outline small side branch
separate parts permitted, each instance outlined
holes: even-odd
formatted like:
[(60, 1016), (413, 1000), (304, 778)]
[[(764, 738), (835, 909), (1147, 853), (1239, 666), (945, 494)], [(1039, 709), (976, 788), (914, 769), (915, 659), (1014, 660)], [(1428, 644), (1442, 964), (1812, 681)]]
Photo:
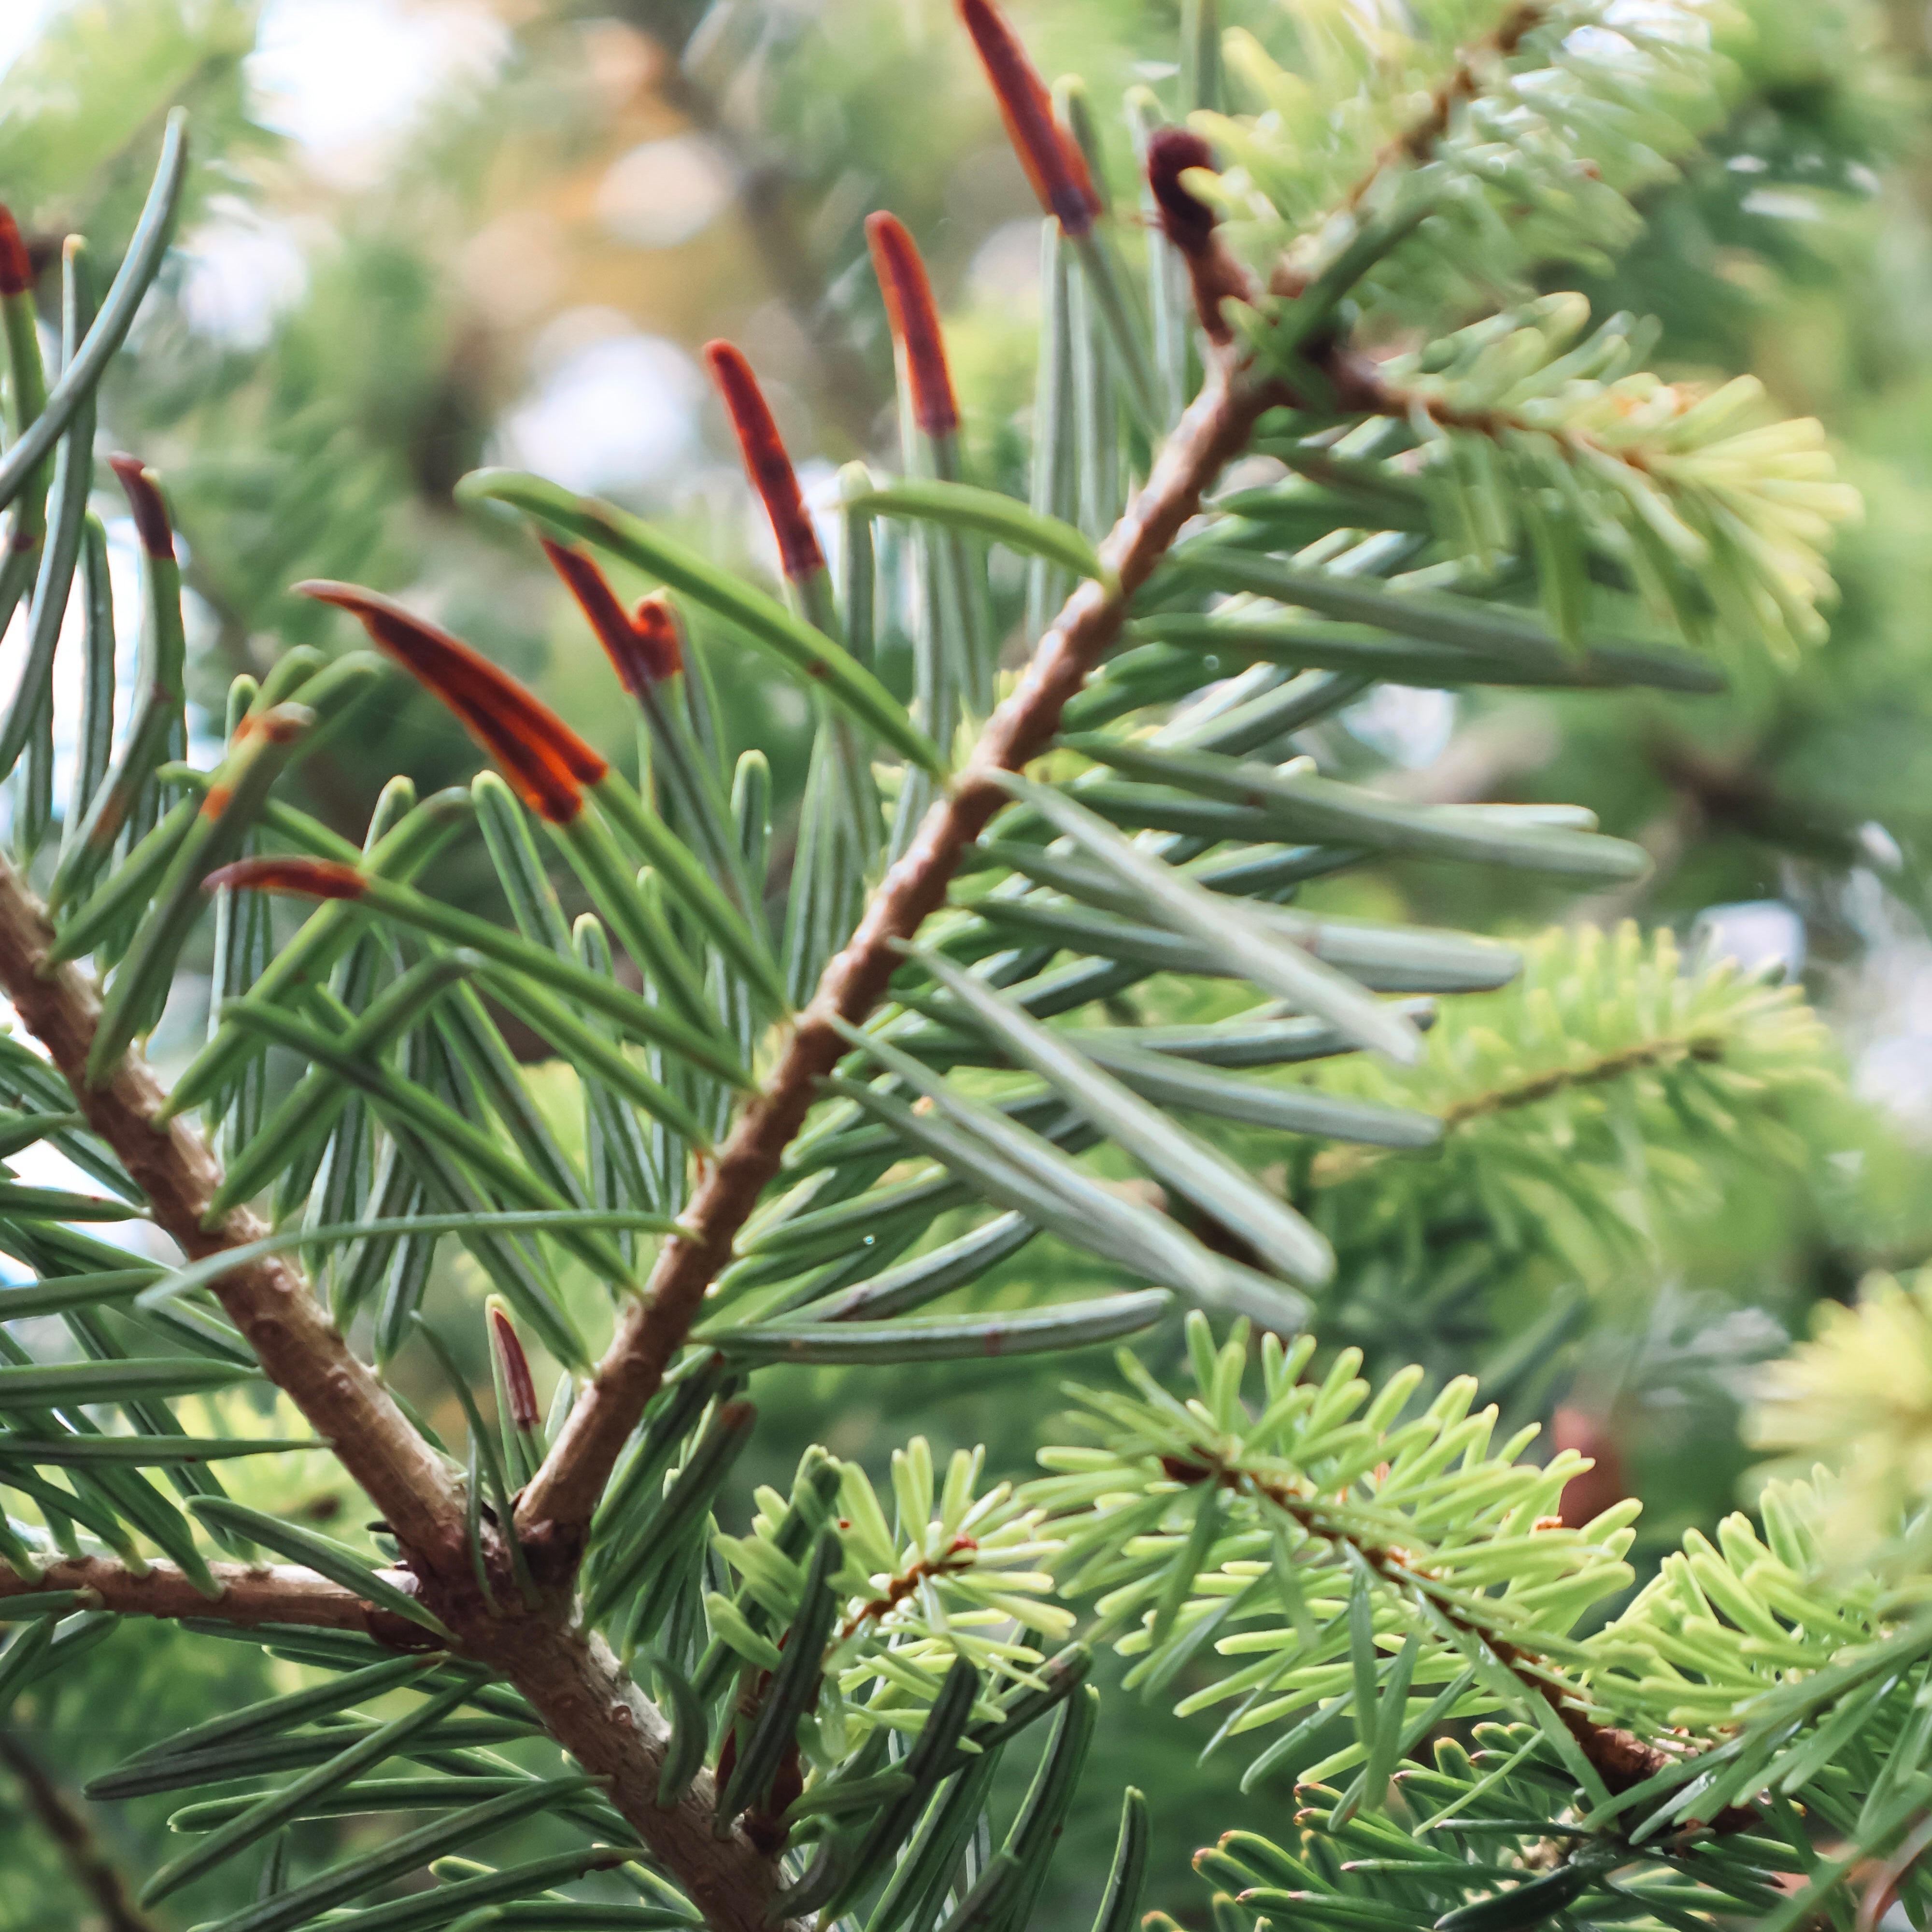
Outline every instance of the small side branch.
[[(110, 1559), (91, 1557), (54, 1563), (34, 1579), (23, 1578), (0, 1566), (0, 1605), (16, 1597), (69, 1590), (87, 1592), (97, 1607), (121, 1615), (171, 1619), (200, 1618), (252, 1624), (286, 1624), (362, 1632), (400, 1648), (420, 1648), (424, 1634), (420, 1627), (390, 1612), (377, 1609), (333, 1582), (302, 1567), (218, 1563), (210, 1565), (220, 1593), (211, 1599), (173, 1564), (157, 1561), (142, 1573)], [(406, 1590), (414, 1580), (398, 1572), (390, 1579)]]
[(1382, 174), (1391, 166), (1426, 164), (1450, 126), (1456, 109), (1475, 98), (1485, 85), (1486, 70), (1514, 54), (1523, 39), (1551, 10), (1548, 0), (1519, 0), (1508, 8), (1495, 28), (1474, 46), (1460, 52), (1454, 68), (1430, 95), (1427, 107), (1409, 126), (1384, 146), (1360, 179), (1350, 189), (1341, 204), (1345, 209), (1354, 210)]

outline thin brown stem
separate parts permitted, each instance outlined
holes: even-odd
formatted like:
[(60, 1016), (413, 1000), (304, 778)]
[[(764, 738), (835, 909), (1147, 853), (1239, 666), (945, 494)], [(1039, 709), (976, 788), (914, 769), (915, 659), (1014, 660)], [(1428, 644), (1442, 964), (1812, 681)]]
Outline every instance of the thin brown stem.
[[(1518, 411), (1500, 408), (1462, 409), (1427, 389), (1406, 387), (1388, 378), (1372, 358), (1354, 351), (1339, 352), (1330, 364), (1338, 398), (1350, 411), (1410, 422), (1419, 411), (1440, 428), (1480, 435), (1496, 443), (1525, 436), (1543, 438), (1562, 446), (1570, 460), (1617, 464), (1654, 485), (1668, 488), (1670, 478), (1659, 473), (1652, 459), (1652, 452), (1640, 443), (1610, 444), (1582, 428), (1542, 423)], [(1688, 411), (1698, 399), (1698, 391), (1688, 388), (1675, 392), (1680, 411)]]
[(896, 950), (940, 905), (964, 850), (1006, 800), (992, 773), (1018, 771), (1048, 746), (1065, 706), (1120, 628), (1130, 598), (1156, 567), (1222, 467), (1242, 447), (1269, 397), (1223, 361), (1168, 442), (1147, 483), (1101, 548), (1114, 581), (1088, 580), (1076, 590), (1040, 644), (1018, 686), (994, 712), (964, 770), (928, 812), (912, 846), (873, 892), (856, 931), (824, 973), (814, 998), (797, 1022), (775, 1073), (740, 1117), (682, 1220), (690, 1232), (668, 1240), (643, 1298), (626, 1306), (612, 1344), (543, 1466), (523, 1494), (518, 1525), (526, 1547), (541, 1551), (547, 1574), (568, 1574), (580, 1550), (590, 1514), (622, 1448), (695, 1318), (706, 1291), (730, 1258), (733, 1244), (812, 1106), (820, 1082), (850, 1048), (834, 1022), (861, 1023), (881, 999), (898, 961)]
[[(1578, 1088), (1611, 1083), (1634, 1073), (1676, 1066), (1687, 1059), (1708, 1065), (1724, 1059), (1726, 1042), (1722, 1033), (1704, 1029), (1659, 1036), (1576, 1065), (1553, 1067), (1469, 1096), (1446, 1108), (1439, 1117), (1444, 1138), (1480, 1120), (1536, 1104)], [(1310, 1172), (1312, 1184), (1318, 1189), (1337, 1186), (1396, 1156), (1388, 1151), (1358, 1148), (1332, 1150), (1317, 1157)]]
[(94, 1902), (108, 1932), (158, 1932), (154, 1922), (138, 1908), (120, 1874), (82, 1810), (70, 1799), (18, 1738), (0, 1730), (0, 1758), (22, 1787), (28, 1803), (47, 1834), (58, 1845), (80, 1888)]
[[(1393, 1545), (1372, 1543), (1337, 1526), (1318, 1496), (1303, 1494), (1282, 1482), (1208, 1456), (1192, 1462), (1164, 1455), (1161, 1468), (1174, 1480), (1196, 1484), (1211, 1481), (1228, 1492), (1263, 1502), (1288, 1516), (1311, 1537), (1351, 1549), (1368, 1568), (1399, 1592), (1428, 1598), (1438, 1617), (1470, 1641), (1484, 1646), (1529, 1694), (1546, 1703), (1608, 1790), (1615, 1794), (1628, 1790), (1681, 1760), (1656, 1745), (1594, 1714), (1588, 1694), (1558, 1666), (1502, 1635), (1495, 1628), (1479, 1620), (1439, 1587), (1409, 1552)], [(1708, 1822), (1718, 1832), (1736, 1831), (1755, 1822), (1758, 1814), (1747, 1808), (1727, 1806)]]
[[(142, 1573), (111, 1559), (88, 1557), (54, 1563), (35, 1578), (23, 1578), (0, 1566), (0, 1600), (46, 1592), (73, 1590), (90, 1593), (94, 1606), (121, 1615), (171, 1619), (190, 1617), (224, 1620), (242, 1624), (287, 1624), (362, 1632), (400, 1648), (418, 1648), (426, 1634), (420, 1627), (390, 1611), (379, 1610), (344, 1588), (304, 1568), (229, 1563), (211, 1564), (220, 1594), (210, 1598), (172, 1564), (157, 1561)], [(407, 1572), (389, 1572), (388, 1580), (406, 1590), (413, 1582)]]

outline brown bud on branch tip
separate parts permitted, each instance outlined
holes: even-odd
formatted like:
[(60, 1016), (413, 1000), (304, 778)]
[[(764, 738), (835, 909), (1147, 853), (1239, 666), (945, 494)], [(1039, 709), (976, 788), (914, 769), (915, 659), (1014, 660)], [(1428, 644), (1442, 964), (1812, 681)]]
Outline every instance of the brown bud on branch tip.
[(1185, 255), (1191, 256), (1208, 247), (1218, 218), (1214, 211), (1190, 192), (1182, 183), (1180, 176), (1190, 169), (1213, 167), (1212, 152), (1204, 138), (1184, 127), (1165, 126), (1154, 130), (1148, 142), (1146, 165), (1149, 183), (1167, 238)]
[(1153, 132), (1147, 144), (1146, 166), (1150, 189), (1157, 207), (1163, 233), (1187, 263), (1199, 321), (1212, 341), (1225, 345), (1233, 334), (1222, 313), (1222, 304), (1230, 298), (1246, 301), (1253, 298), (1248, 276), (1216, 235), (1217, 212), (1188, 190), (1181, 177), (1191, 168), (1213, 168), (1213, 152), (1203, 137), (1184, 127), (1164, 127)]
[(372, 640), (445, 703), (506, 772), (530, 808), (554, 823), (568, 823), (582, 809), (584, 788), (598, 783), (608, 772), (608, 763), (525, 687), (458, 639), (386, 598), (349, 584), (310, 580), (296, 586), (297, 592), (348, 610), (361, 621)]
[(893, 341), (905, 371), (915, 422), (929, 436), (944, 436), (956, 430), (959, 422), (940, 322), (924, 263), (908, 230), (892, 214), (879, 211), (868, 218), (866, 226), (874, 268), (884, 297)]
[(527, 1360), (512, 1322), (502, 1310), (493, 1307), (489, 1310), (491, 1336), (500, 1364), (513, 1426), (522, 1431), (534, 1431), (541, 1426), (541, 1419), (533, 1382)]
[(809, 578), (825, 568), (824, 557), (802, 499), (797, 479), (768, 406), (746, 358), (732, 344), (714, 340), (703, 351), (731, 418), (748, 474), (763, 502), (778, 543), (784, 574), (792, 583)]
[(993, 0), (957, 0), (960, 16), (973, 40), (998, 103), (1012, 146), (1044, 210), (1058, 218), (1067, 236), (1076, 238), (1088, 232), (1102, 207), (1079, 146), (1054, 117), (1051, 94), (1010, 26)]
[(585, 553), (540, 537), (545, 556), (568, 588), (628, 690), (641, 699), (646, 689), (682, 670), (682, 652), (678, 621), (668, 598), (661, 592), (641, 600), (634, 614), (626, 614), (596, 562)]
[(298, 856), (271, 856), (241, 860), (211, 872), (203, 882), (204, 890), (255, 890), (318, 899), (354, 899), (364, 896), (367, 883), (357, 868), (340, 862)]
[(170, 516), (154, 474), (135, 456), (117, 453), (108, 459), (128, 500), (138, 538), (144, 551), (149, 556), (172, 559), (176, 556)]

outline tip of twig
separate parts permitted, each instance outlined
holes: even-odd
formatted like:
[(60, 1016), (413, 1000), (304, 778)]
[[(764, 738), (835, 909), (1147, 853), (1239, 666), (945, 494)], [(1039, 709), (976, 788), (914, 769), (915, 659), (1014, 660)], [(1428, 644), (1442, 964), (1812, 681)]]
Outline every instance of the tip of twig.
[(0, 298), (22, 295), (32, 290), (34, 279), (30, 254), (11, 210), (0, 204)]
[(131, 454), (116, 453), (108, 460), (126, 495), (142, 548), (150, 556), (173, 559), (175, 554), (171, 518), (154, 472)]

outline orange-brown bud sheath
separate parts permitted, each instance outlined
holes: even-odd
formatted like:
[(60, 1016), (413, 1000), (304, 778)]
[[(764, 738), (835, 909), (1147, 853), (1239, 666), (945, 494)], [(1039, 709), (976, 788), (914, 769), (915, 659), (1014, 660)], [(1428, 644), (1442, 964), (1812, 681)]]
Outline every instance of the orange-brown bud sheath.
[(492, 1340), (502, 1368), (504, 1384), (513, 1426), (523, 1431), (536, 1431), (542, 1426), (542, 1418), (527, 1359), (512, 1322), (500, 1309), (492, 1308), (489, 1312)]
[(641, 675), (656, 682), (680, 674), (683, 667), (684, 644), (682, 622), (668, 592), (659, 590), (640, 598), (633, 608), (631, 619)]
[(880, 211), (868, 217), (866, 226), (874, 268), (883, 295), (894, 343), (905, 370), (915, 422), (923, 434), (938, 438), (956, 431), (959, 422), (939, 320), (924, 263), (908, 230), (890, 213)]
[(1076, 238), (1087, 232), (1102, 208), (1082, 153), (1054, 116), (1051, 93), (994, 0), (958, 0), (958, 13), (973, 40), (999, 104), (1014, 149), (1045, 211), (1058, 219), (1066, 234)]
[(801, 582), (825, 568), (825, 562), (794, 470), (770, 410), (746, 358), (732, 344), (715, 340), (704, 351), (731, 418), (748, 476), (761, 498), (778, 542), (784, 574), (790, 582)]
[(361, 621), (372, 640), (446, 704), (502, 767), (532, 808), (554, 823), (567, 823), (581, 811), (583, 789), (602, 780), (608, 764), (522, 684), (442, 628), (413, 615), (392, 600), (349, 584), (312, 580), (295, 586), (298, 592), (348, 610)]
[(546, 557), (568, 588), (626, 688), (641, 699), (647, 688), (682, 669), (682, 656), (676, 614), (661, 592), (640, 601), (634, 615), (626, 614), (596, 562), (585, 554), (544, 537), (539, 539)]
[(1148, 142), (1146, 163), (1148, 182), (1166, 236), (1186, 261), (1200, 322), (1211, 340), (1223, 344), (1232, 339), (1232, 332), (1222, 314), (1222, 304), (1228, 298), (1252, 299), (1247, 274), (1216, 235), (1216, 212), (1187, 190), (1180, 177), (1190, 169), (1213, 167), (1213, 152), (1203, 137), (1185, 128), (1165, 127), (1155, 130)]
[(203, 881), (204, 890), (256, 890), (319, 899), (354, 899), (364, 896), (367, 884), (356, 868), (337, 861), (289, 856), (269, 856), (241, 860), (211, 872)]

